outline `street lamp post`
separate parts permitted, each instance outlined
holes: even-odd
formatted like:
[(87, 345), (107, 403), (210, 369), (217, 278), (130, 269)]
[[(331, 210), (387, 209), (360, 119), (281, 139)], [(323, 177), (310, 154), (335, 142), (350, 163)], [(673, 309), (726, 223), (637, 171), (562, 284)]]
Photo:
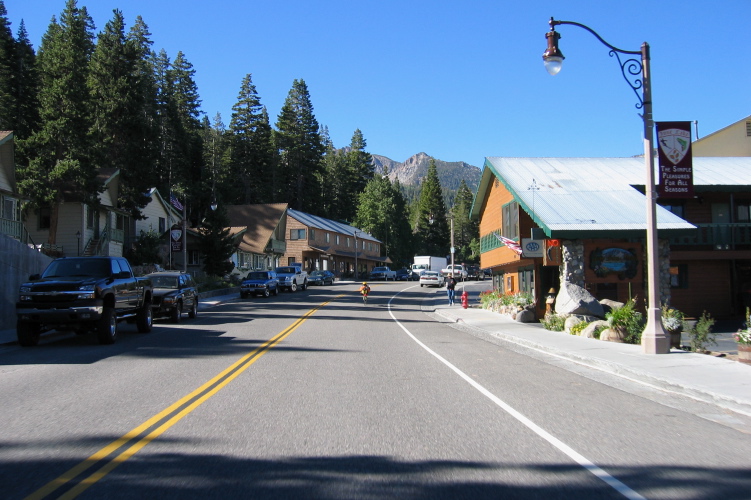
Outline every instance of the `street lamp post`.
[(76, 234), (77, 242), (77, 256), (80, 256), (80, 246), (81, 232), (79, 231), (78, 230)]
[[(647, 354), (662, 354), (670, 352), (670, 340), (663, 328), (661, 320), (659, 262), (656, 211), (656, 197), (654, 175), (652, 100), (651, 91), (650, 56), (648, 43), (644, 42), (640, 51), (628, 51), (617, 48), (607, 42), (591, 28), (577, 22), (553, 20), (552, 16), (549, 22), (550, 30), (546, 35), (547, 48), (543, 54), (544, 63), (549, 74), (554, 75), (560, 71), (564, 57), (558, 47), (559, 33), (554, 30), (557, 25), (575, 25), (588, 31), (611, 50), (609, 55), (617, 58), (624, 78), (635, 93), (640, 102), (636, 105), (637, 109), (643, 109), (642, 117), (644, 126), (644, 152), (646, 175), (647, 255), (648, 304), (647, 309), (647, 323), (642, 335), (643, 352)], [(619, 54), (623, 54), (629, 57), (622, 61)], [(642, 56), (640, 60), (632, 56)]]
[(454, 215), (452, 212), (450, 215), (450, 247), (451, 269), (451, 273), (453, 277), (454, 272), (455, 256), (454, 233)]
[(358, 244), (357, 239), (358, 231), (353, 231), (355, 246), (354, 251), (355, 249), (355, 261), (354, 278), (356, 282), (358, 279)]

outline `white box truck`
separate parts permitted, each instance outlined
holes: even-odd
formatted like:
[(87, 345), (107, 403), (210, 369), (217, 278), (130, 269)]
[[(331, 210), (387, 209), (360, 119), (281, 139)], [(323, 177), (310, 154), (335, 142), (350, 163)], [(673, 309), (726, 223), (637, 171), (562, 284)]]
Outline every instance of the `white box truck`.
[(447, 259), (445, 257), (425, 256), (415, 256), (412, 266), (412, 272), (420, 276), (424, 271), (429, 270), (440, 273), (442, 269), (446, 267), (447, 263)]

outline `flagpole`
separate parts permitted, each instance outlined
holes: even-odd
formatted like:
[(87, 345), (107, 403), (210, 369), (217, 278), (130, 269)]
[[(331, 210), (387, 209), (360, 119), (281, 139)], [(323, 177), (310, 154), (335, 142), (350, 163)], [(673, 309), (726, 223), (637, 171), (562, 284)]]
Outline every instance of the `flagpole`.
[(168, 199), (169, 200), (167, 208), (168, 208), (168, 228), (167, 226), (168, 234), (168, 247), (169, 255), (168, 269), (173, 270), (173, 263), (172, 240), (172, 196), (171, 185), (170, 187)]

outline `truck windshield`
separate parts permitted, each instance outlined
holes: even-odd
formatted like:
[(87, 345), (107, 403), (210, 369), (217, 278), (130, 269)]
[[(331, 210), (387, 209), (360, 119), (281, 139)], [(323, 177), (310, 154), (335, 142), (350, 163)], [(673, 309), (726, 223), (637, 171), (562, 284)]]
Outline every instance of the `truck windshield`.
[(109, 277), (112, 273), (111, 262), (106, 259), (65, 259), (53, 261), (41, 276), (45, 278), (58, 277)]
[(282, 268), (277, 268), (276, 272), (278, 273), (289, 274), (294, 274), (297, 272), (295, 267), (280, 267)]
[(261, 272), (252, 272), (248, 274), (247, 279), (254, 280), (264, 280), (268, 278), (268, 277), (267, 273)]

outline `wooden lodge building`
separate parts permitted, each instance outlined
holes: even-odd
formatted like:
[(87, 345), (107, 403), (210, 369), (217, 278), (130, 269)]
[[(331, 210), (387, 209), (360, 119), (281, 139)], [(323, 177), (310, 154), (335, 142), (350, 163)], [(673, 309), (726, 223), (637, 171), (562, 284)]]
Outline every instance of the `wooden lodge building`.
[[(546, 296), (551, 288), (558, 291), (562, 282), (572, 282), (585, 288), (597, 299), (609, 298), (623, 302), (634, 297), (640, 306), (644, 306), (647, 287), (645, 257), (646, 227), (645, 169), (644, 158), (515, 158), (491, 157), (486, 159), (471, 215), (480, 220), (481, 266), (492, 269), (494, 288), (509, 292), (528, 291), (536, 298), (538, 318), (544, 314)], [(751, 157), (693, 157), (694, 198), (684, 199), (658, 199), (657, 216), (661, 302), (680, 310), (689, 317), (699, 317), (704, 310), (716, 318), (740, 318), (751, 303)], [(500, 241), (501, 236), (518, 242), (525, 254), (519, 255)], [(751, 123), (742, 131), (751, 137)]]

